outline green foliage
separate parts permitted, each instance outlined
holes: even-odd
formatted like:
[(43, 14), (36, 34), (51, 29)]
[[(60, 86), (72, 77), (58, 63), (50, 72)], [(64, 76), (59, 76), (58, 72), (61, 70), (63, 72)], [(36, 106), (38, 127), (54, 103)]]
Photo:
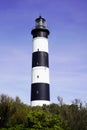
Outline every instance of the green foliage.
[(48, 129), (52, 129), (57, 130), (55, 129), (62, 130), (63, 130), (62, 125), (63, 124), (61, 120), (60, 120), (58, 116), (54, 115), (56, 116), (52, 116), (52, 114), (48, 111), (42, 110), (44, 109), (37, 108), (36, 109), (31, 111), (28, 116), (28, 127), (36, 129), (44, 129), (42, 130)]
[(17, 97), (14, 99), (11, 98), (5, 95), (0, 95), (0, 130), (39, 130), (37, 129), (42, 130), (87, 130), (87, 103), (83, 108), (83, 105), (81, 101), (77, 99), (75, 99), (71, 105), (67, 105), (63, 103), (63, 99), (59, 97), (58, 99), (59, 103), (60, 104), (52, 104), (48, 106), (44, 105), (42, 106), (44, 107), (31, 107), (22, 103), (19, 97)]

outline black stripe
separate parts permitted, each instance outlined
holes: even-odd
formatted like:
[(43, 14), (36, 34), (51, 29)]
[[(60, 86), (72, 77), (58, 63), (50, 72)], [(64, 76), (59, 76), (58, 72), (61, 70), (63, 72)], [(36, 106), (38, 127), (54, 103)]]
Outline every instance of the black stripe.
[(50, 95), (49, 88), (49, 84), (43, 83), (35, 83), (31, 85), (31, 101), (36, 100), (46, 100), (50, 101)]
[(32, 55), (32, 67), (41, 66), (49, 67), (48, 53), (47, 52), (43, 52), (37, 51), (38, 52), (34, 52)]
[(38, 37), (44, 37), (48, 38), (49, 32), (49, 30), (48, 29), (36, 28), (32, 30), (31, 33), (33, 36), (33, 38)]

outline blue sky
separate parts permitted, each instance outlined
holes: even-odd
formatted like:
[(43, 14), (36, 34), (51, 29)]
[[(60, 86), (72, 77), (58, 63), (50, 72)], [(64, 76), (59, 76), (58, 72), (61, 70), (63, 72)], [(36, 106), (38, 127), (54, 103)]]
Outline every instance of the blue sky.
[(76, 98), (81, 99), (83, 102), (87, 100), (87, 1), (85, 0), (42, 0), (5, 0), (0, 0), (0, 94), (4, 93), (14, 98), (18, 95), (24, 103), (30, 104), (30, 100), (31, 78), (31, 64), (32, 44), (32, 40), (31, 31), (35, 24), (34, 20), (40, 15), (46, 19), (47, 25), (50, 31), (49, 42), (50, 67), (50, 84), (51, 102), (57, 103), (57, 96), (62, 96), (65, 103), (70, 103)]

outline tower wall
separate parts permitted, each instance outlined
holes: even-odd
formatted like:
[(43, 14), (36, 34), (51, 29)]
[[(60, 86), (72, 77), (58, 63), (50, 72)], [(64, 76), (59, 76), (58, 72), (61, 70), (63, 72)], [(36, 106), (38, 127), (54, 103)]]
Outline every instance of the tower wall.
[(32, 32), (33, 38), (33, 44), (32, 61), (32, 71), (31, 88), (31, 105), (34, 106), (42, 106), (44, 104), (49, 105), (50, 103), (50, 90), (49, 86), (50, 88), (49, 77), (49, 62), (48, 45), (48, 38), (49, 30), (44, 27), (46, 26), (43, 26), (43, 25), (45, 21), (46, 20), (40, 17), (37, 19), (36, 20), (36, 27), (32, 30), (31, 34)]

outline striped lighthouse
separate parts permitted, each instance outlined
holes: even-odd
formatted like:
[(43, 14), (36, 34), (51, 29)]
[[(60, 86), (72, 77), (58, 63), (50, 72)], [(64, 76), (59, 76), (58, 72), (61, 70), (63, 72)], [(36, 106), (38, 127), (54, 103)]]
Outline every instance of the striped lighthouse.
[(45, 24), (46, 20), (40, 16), (40, 17), (35, 20), (36, 24), (34, 28), (35, 29), (32, 29), (31, 33), (33, 37), (33, 44), (32, 61), (32, 70), (31, 87), (31, 106), (43, 106), (43, 104), (49, 105), (50, 103), (50, 92), (49, 75), (49, 62), (48, 45), (48, 37), (49, 33), (50, 33), (48, 29), (47, 29)]

